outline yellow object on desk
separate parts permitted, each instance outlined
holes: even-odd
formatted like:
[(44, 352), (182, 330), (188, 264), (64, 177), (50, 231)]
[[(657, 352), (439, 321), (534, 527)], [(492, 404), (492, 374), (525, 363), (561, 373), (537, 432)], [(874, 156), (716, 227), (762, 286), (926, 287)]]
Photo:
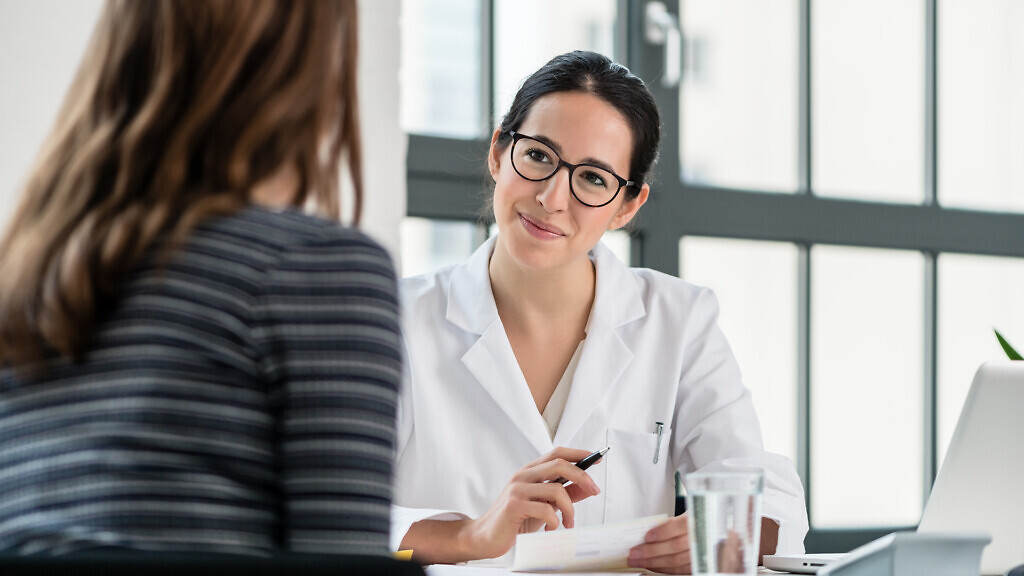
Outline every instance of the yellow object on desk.
[(413, 550), (400, 550), (393, 553), (394, 558), (405, 561), (411, 561), (413, 554)]

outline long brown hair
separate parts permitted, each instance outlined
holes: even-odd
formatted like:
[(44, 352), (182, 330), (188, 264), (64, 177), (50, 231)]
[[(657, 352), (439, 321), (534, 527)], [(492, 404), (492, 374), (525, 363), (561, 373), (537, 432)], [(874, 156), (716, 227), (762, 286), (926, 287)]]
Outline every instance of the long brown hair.
[(319, 216), (340, 219), (339, 175), (342, 164), (347, 165), (355, 193), (353, 223), (358, 223), (363, 190), (356, 99), (357, 22), (355, 0), (108, 0), (52, 131), (31, 172), (18, 207), (0, 243), (0, 366), (23, 367), (44, 359), (47, 349), (78, 358), (87, 350), (101, 308), (113, 301), (118, 283), (166, 237), (179, 244), (204, 217), (235, 212), (249, 203), (252, 187), (288, 164), (297, 170), (300, 183), (294, 206), (316, 205)]

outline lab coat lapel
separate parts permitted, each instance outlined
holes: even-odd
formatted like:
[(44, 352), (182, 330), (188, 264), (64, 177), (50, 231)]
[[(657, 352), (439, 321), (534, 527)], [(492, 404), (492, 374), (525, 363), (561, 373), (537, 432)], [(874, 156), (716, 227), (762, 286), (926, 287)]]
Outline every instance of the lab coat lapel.
[(511, 420), (515, 427), (540, 454), (550, 451), (553, 446), (545, 424), (535, 405), (495, 307), (488, 274), (488, 263), (494, 244), (493, 237), (483, 245), (464, 263), (453, 270), (448, 299), (447, 320), (479, 337), (461, 358), (463, 364)]
[[(592, 253), (596, 269), (596, 287), (594, 303), (587, 329), (587, 335), (564, 412), (554, 439), (554, 445), (567, 446), (613, 386), (630, 384), (619, 380), (633, 359), (633, 353), (629, 344), (620, 337), (618, 327), (643, 317), (646, 312), (637, 278), (603, 244), (598, 243)], [(589, 449), (593, 447), (572, 446)]]

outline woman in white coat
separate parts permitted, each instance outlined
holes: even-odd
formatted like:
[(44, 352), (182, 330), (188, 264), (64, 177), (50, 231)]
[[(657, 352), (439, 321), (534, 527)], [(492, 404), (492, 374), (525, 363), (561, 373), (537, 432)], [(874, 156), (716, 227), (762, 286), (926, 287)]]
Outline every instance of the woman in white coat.
[[(649, 196), (646, 178), (656, 156), (660, 131), (658, 110), (644, 83), (624, 68), (593, 52), (575, 52), (556, 57), (525, 81), (492, 141), (487, 165), (494, 180), (493, 209), (499, 233), (460, 265), (403, 281), (404, 330), (409, 366), (400, 412), (392, 541), (424, 563), (453, 562), (505, 555), (520, 532), (605, 523), (674, 511), (674, 473), (760, 468), (765, 473), (761, 553), (801, 551), (807, 524), (802, 487), (789, 460), (764, 451), (757, 418), (728, 344), (716, 324), (718, 305), (712, 292), (656, 271), (624, 267), (599, 241), (605, 231), (626, 226)], [(690, 572), (686, 519), (680, 515), (651, 530), (630, 555), (630, 565), (670, 573)], [(604, 461), (585, 472), (572, 465), (591, 451), (610, 446)], [(567, 486), (550, 481), (561, 477), (572, 480)]]

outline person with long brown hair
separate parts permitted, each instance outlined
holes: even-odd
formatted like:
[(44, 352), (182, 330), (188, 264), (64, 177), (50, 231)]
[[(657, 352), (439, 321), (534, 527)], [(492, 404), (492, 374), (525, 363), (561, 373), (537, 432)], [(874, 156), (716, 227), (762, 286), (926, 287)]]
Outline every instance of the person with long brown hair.
[(262, 554), (275, 550), (387, 554), (397, 397), (402, 362), (394, 268), (385, 250), (358, 231), (340, 225), (339, 178), (346, 168), (355, 194), (352, 222), (358, 224), (362, 187), (355, 67), (357, 42), (356, 0), (311, 1), (184, 0), (108, 0), (71, 88), (0, 243), (0, 552), (55, 554), (99, 547)]

